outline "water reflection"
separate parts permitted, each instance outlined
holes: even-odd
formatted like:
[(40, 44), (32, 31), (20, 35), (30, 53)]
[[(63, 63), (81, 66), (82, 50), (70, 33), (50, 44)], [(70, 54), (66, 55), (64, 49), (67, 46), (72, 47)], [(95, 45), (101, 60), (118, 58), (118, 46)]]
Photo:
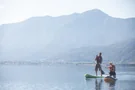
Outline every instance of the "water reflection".
[(101, 90), (101, 86), (103, 81), (102, 79), (99, 79), (99, 82), (96, 78), (95, 81), (95, 90)]
[[(97, 78), (99, 79), (94, 78), (96, 79), (86, 79), (87, 86), (88, 90), (92, 90), (90, 89), (97, 90), (102, 90), (102, 87), (103, 79), (101, 79)], [(92, 85), (95, 87), (91, 88), (91, 86)]]
[[(86, 79), (87, 89), (88, 90), (115, 90), (116, 81), (112, 82), (105, 82), (104, 79), (96, 78), (94, 79)], [(93, 88), (90, 86), (93, 85)]]
[(109, 86), (109, 90), (115, 90), (115, 87), (116, 81), (112, 82), (107, 82)]

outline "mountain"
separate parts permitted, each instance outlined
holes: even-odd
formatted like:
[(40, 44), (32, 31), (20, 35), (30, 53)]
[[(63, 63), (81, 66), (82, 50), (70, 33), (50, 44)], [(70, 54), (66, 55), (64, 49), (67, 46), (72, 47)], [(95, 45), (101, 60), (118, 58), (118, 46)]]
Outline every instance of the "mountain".
[(42, 17), (34, 17), (30, 18), (27, 20), (22, 22), (10, 24), (4, 24), (0, 26), (0, 56), (2, 60), (11, 60), (30, 59), (46, 58), (56, 56), (60, 53), (63, 53), (71, 49), (76, 48), (86, 47), (93, 46), (104, 46), (117, 43), (128, 39), (134, 38), (135, 32), (135, 18), (121, 19), (123, 18), (116, 18), (112, 17), (97, 9), (93, 9), (82, 13), (74, 13), (70, 15), (66, 15), (57, 17), (46, 16)]
[(128, 64), (135, 64), (135, 38), (131, 38), (133, 39), (123, 41), (121, 42), (116, 43), (111, 45), (105, 46), (91, 46), (78, 48), (69, 50), (68, 52), (60, 54), (52, 58), (52, 60), (56, 60), (56, 61), (60, 62), (64, 60), (66, 62), (78, 62), (82, 63), (87, 62), (94, 63), (94, 58), (95, 60), (96, 54), (97, 56), (99, 52), (102, 52), (103, 60), (104, 63), (108, 63), (111, 62), (115, 63)]

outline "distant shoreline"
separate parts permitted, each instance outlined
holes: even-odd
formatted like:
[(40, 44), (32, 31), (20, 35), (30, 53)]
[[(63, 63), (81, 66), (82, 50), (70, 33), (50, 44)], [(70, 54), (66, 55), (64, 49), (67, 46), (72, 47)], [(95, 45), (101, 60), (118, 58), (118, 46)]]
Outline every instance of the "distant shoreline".
[[(85, 62), (53, 62), (39, 61), (0, 61), (0, 65), (40, 65), (53, 64), (70, 64), (83, 65), (87, 64), (88, 65), (95, 65), (95, 63)], [(135, 65), (135, 63), (115, 63), (115, 65)], [(104, 63), (101, 65), (105, 65), (105, 66), (110, 64), (108, 63)]]
[[(113, 63), (116, 65), (135, 65), (135, 63)], [(89, 63), (85, 62), (87, 63), (84, 62), (82, 63), (72, 63), (75, 64), (88, 64), (95, 65), (95, 63)], [(109, 63), (104, 63), (101, 65), (109, 65)]]

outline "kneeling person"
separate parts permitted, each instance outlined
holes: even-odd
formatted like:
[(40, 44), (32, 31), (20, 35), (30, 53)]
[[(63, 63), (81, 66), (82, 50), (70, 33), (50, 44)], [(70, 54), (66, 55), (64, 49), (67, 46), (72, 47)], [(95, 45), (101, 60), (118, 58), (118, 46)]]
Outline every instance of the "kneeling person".
[(114, 77), (115, 78), (116, 78), (116, 74), (115, 69), (116, 69), (114, 64), (112, 63), (108, 63), (110, 64), (109, 67), (109, 71), (110, 69), (109, 75)]

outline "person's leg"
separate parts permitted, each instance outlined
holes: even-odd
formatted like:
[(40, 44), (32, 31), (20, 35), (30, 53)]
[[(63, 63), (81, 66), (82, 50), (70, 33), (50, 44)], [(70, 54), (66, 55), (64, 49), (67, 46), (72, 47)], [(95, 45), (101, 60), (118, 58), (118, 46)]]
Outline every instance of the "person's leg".
[(102, 77), (102, 69), (100, 64), (99, 66), (99, 70), (101, 74)]
[(97, 77), (97, 71), (98, 69), (96, 64), (95, 69), (96, 75)]
[(101, 75), (102, 77), (102, 71), (100, 69)]
[(109, 73), (110, 78), (112, 75), (111, 70)]
[(97, 70), (96, 72), (96, 77), (97, 75)]
[(117, 73), (113, 72), (113, 77), (116, 78), (116, 74)]

